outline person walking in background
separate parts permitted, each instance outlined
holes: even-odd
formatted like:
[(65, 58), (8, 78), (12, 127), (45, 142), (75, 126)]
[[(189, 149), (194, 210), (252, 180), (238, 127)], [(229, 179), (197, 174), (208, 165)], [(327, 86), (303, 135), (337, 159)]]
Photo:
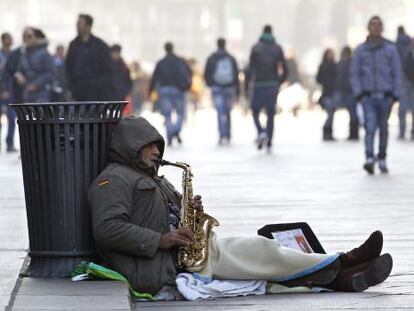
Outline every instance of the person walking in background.
[(67, 55), (66, 62), (66, 69), (68, 81), (68, 85), (75, 100), (82, 101), (110, 100), (114, 99), (114, 93), (112, 81), (112, 62), (109, 48), (105, 42), (91, 33), (93, 23), (93, 19), (90, 15), (84, 14), (80, 14), (77, 23), (77, 31), (78, 35), (70, 44)]
[[(285, 80), (287, 76), (287, 67), (283, 51), (281, 47), (276, 41), (272, 33), (272, 26), (266, 25), (260, 38), (258, 43), (254, 45), (251, 51), (247, 77), (253, 82), (253, 92), (251, 100), (251, 107), (253, 114), (253, 118), (258, 134), (257, 147), (260, 151), (265, 144), (267, 147), (267, 152), (271, 153), (274, 126), (274, 118), (276, 110), (276, 101), (280, 86)], [(260, 122), (259, 115), (264, 108), (267, 118), (266, 127), (263, 127)]]
[(334, 101), (341, 106), (345, 106), (349, 114), (350, 119), (349, 130), (349, 135), (348, 140), (359, 140), (359, 123), (357, 111), (357, 104), (353, 95), (351, 86), (350, 81), (351, 76), (350, 75), (352, 56), (352, 51), (350, 47), (346, 46), (341, 51), (340, 59), (337, 68), (337, 79), (336, 83), (337, 95), (337, 99)]
[(51, 98), (51, 87), (56, 79), (56, 71), (53, 59), (47, 49), (48, 41), (45, 35), (41, 30), (31, 27), (27, 27), (24, 31), (25, 42), (25, 47), (22, 51), (18, 62), (17, 71), (13, 74), (17, 82), (22, 89), (22, 96), (23, 102), (36, 103), (49, 102)]
[(58, 45), (55, 50), (55, 54), (53, 57), (56, 70), (56, 82), (53, 86), (52, 91), (52, 101), (64, 101), (67, 99), (66, 82), (65, 58), (65, 49), (63, 45)]
[(335, 55), (333, 49), (326, 49), (323, 54), (323, 57), (317, 73), (316, 80), (322, 87), (322, 94), (319, 100), (322, 107), (327, 113), (327, 117), (323, 127), (323, 141), (334, 141), (333, 132), (333, 127), (334, 115), (336, 107), (335, 99), (334, 97), (336, 89), (337, 67), (335, 60)]
[(216, 109), (218, 118), (219, 140), (219, 146), (225, 142), (230, 143), (231, 137), (231, 109), (235, 98), (239, 98), (240, 92), (239, 79), (238, 75), (239, 71), (235, 58), (226, 51), (226, 40), (220, 37), (217, 41), (218, 50), (208, 57), (205, 69), (204, 77), (207, 84), (211, 89), (213, 102)]
[(369, 20), (368, 27), (369, 34), (367, 39), (363, 44), (359, 45), (355, 51), (351, 66), (351, 84), (354, 96), (362, 105), (364, 113), (365, 143), (365, 149), (366, 161), (363, 167), (369, 174), (374, 174), (374, 166), (375, 162), (374, 149), (374, 139), (377, 128), (379, 128), (379, 152), (377, 157), (380, 171), (384, 174), (388, 172), (386, 161), (388, 136), (388, 120), (391, 110), (393, 102), (397, 101), (400, 94), (401, 86), (401, 67), (400, 60), (396, 46), (391, 42), (382, 37), (383, 27), (383, 23), (380, 17), (374, 16)]
[(111, 56), (113, 63), (112, 65), (113, 67), (112, 73), (113, 71), (114, 98), (116, 100), (124, 100), (130, 94), (132, 85), (129, 68), (124, 61), (121, 54), (122, 49), (120, 45), (116, 44), (111, 47)]
[(411, 113), (412, 126), (411, 127), (411, 139), (414, 140), (414, 81), (410, 79), (405, 71), (409, 69), (410, 66), (409, 61), (409, 57), (411, 57), (414, 49), (412, 40), (405, 30), (403, 26), (398, 26), (398, 34), (396, 44), (400, 58), (402, 67), (402, 85), (401, 94), (399, 102), (399, 118), (400, 130), (398, 138), (403, 139), (405, 138), (406, 126), (406, 115), (409, 110)]
[[(166, 130), (167, 134), (167, 142), (169, 146), (172, 144), (173, 138), (176, 138), (179, 144), (183, 143), (180, 134), (185, 116), (185, 100), (184, 93), (190, 89), (191, 85), (191, 70), (182, 58), (178, 57), (174, 52), (174, 48), (172, 42), (167, 42), (164, 47), (165, 48), (166, 56), (157, 63), (151, 79), (150, 86), (148, 94), (150, 95), (152, 91), (156, 89), (159, 95), (159, 108), (165, 119)], [(174, 121), (172, 113), (175, 113), (176, 117)]]
[[(13, 102), (12, 98), (11, 85), (11, 81), (7, 81), (3, 79), (5, 74), (7, 61), (11, 53), (11, 48), (13, 44), (13, 40), (11, 34), (6, 32), (1, 35), (0, 63), (0, 120), (4, 111), (6, 111), (8, 123), (8, 129), (6, 139), (6, 152), (16, 152), (17, 150), (14, 145), (15, 122), (16, 118), (16, 114), (14, 110), (8, 106)], [(1, 130), (2, 126), (0, 121), (0, 137), (1, 135)], [(0, 145), (1, 147), (1, 140)]]
[(131, 97), (134, 113), (138, 114), (141, 112), (143, 104), (147, 95), (149, 86), (149, 78), (147, 74), (143, 70), (138, 62), (132, 62), (130, 71), (132, 82)]

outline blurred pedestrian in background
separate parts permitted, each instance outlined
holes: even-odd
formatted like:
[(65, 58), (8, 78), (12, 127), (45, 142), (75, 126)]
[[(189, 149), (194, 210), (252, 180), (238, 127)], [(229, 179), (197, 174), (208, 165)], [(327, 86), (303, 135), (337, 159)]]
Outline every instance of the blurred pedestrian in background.
[(317, 72), (316, 81), (321, 85), (322, 89), (322, 94), (319, 100), (319, 102), (324, 110), (326, 111), (327, 117), (323, 127), (323, 141), (334, 141), (333, 132), (333, 127), (334, 115), (336, 108), (335, 98), (334, 97), (336, 89), (337, 67), (335, 60), (335, 55), (333, 49), (326, 49), (323, 54), (322, 61)]
[[(357, 100), (362, 103), (364, 114), (365, 142), (365, 149), (366, 161), (363, 167), (369, 174), (374, 174), (374, 168), (375, 160), (378, 160), (379, 168), (382, 173), (388, 173), (386, 161), (388, 137), (388, 120), (393, 103), (397, 101), (401, 91), (401, 64), (396, 45), (382, 37), (383, 27), (383, 22), (379, 16), (374, 16), (369, 20), (368, 27), (369, 34), (367, 39), (363, 44), (359, 45), (355, 51), (351, 67), (351, 84), (353, 93)], [(377, 129), (379, 129), (379, 152), (376, 158), (374, 154), (374, 139)]]
[(149, 91), (149, 97), (153, 90), (157, 90), (159, 97), (159, 108), (165, 119), (166, 130), (167, 134), (167, 142), (170, 147), (171, 143), (175, 137), (180, 145), (182, 141), (180, 136), (185, 116), (185, 98), (184, 93), (191, 88), (192, 75), (191, 70), (184, 60), (175, 54), (173, 45), (171, 42), (167, 42), (164, 47), (166, 55), (157, 63), (151, 79)]
[(239, 76), (239, 70), (235, 58), (226, 51), (226, 40), (220, 37), (217, 41), (217, 51), (210, 55), (207, 60), (204, 73), (204, 77), (207, 85), (211, 88), (212, 100), (217, 112), (219, 136), (219, 145), (225, 143), (229, 144), (231, 139), (231, 111), (234, 100), (239, 98), (240, 93)]
[(54, 64), (53, 58), (50, 54), (47, 49), (48, 42), (45, 35), (41, 30), (32, 27), (28, 27), (23, 31), (24, 42), (24, 46), (20, 49), (20, 53), (15, 65), (16, 65), (12, 74), (20, 89), (21, 89), (22, 102), (34, 103), (49, 102), (51, 98), (51, 87), (56, 78), (56, 70)]
[(412, 122), (411, 129), (411, 139), (414, 140), (414, 79), (409, 76), (410, 75), (409, 70), (413, 71), (414, 69), (409, 69), (414, 65), (409, 63), (414, 49), (412, 39), (405, 31), (404, 26), (398, 26), (398, 34), (396, 43), (401, 62), (402, 68), (402, 85), (401, 94), (399, 102), (399, 125), (400, 123), (399, 139), (404, 139), (406, 130), (406, 116), (407, 112), (411, 112), (411, 118)]
[(125, 100), (128, 95), (130, 94), (132, 85), (129, 68), (128, 67), (123, 59), (121, 54), (122, 48), (119, 44), (116, 44), (111, 47), (111, 57), (113, 62), (112, 64), (113, 68), (112, 70), (113, 74), (114, 96), (114, 100)]
[[(285, 80), (287, 76), (287, 67), (283, 51), (281, 47), (276, 41), (272, 33), (272, 26), (266, 25), (260, 38), (258, 43), (254, 45), (251, 51), (247, 77), (253, 82), (251, 104), (253, 114), (253, 118), (257, 131), (258, 136), (257, 141), (257, 148), (260, 149), (265, 145), (267, 146), (267, 152), (271, 153), (274, 126), (274, 118), (276, 110), (276, 101), (280, 86)], [(261, 110), (265, 110), (267, 117), (266, 127), (261, 126), (259, 117)]]
[(70, 44), (67, 55), (66, 62), (66, 69), (68, 80), (68, 85), (75, 100), (81, 101), (114, 100), (114, 90), (112, 81), (113, 77), (112, 72), (112, 62), (109, 48), (105, 42), (92, 34), (93, 19), (90, 15), (84, 14), (80, 14), (77, 23), (77, 31), (78, 35)]
[(132, 62), (130, 67), (130, 71), (132, 82), (131, 97), (133, 108), (134, 114), (140, 114), (141, 111), (148, 92), (149, 86), (149, 78), (147, 74), (143, 70), (138, 62)]
[(53, 86), (52, 91), (52, 97), (51, 101), (66, 101), (67, 99), (66, 77), (65, 60), (65, 49), (63, 45), (58, 45), (56, 48), (54, 57), (54, 63), (56, 70), (56, 81)]
[[(7, 61), (12, 52), (13, 40), (11, 34), (6, 32), (1, 35), (0, 63), (0, 138), (1, 136), (1, 128), (2, 130), (1, 118), (4, 112), (7, 115), (8, 127), (6, 139), (6, 152), (13, 152), (17, 151), (14, 145), (15, 124), (16, 116), (15, 112), (9, 105), (13, 103), (12, 92), (12, 84), (10, 80), (6, 80), (5, 73), (6, 75), (6, 67)], [(1, 146), (1, 140), (0, 142), (0, 148)]]
[(349, 133), (348, 140), (359, 140), (359, 122), (357, 112), (357, 104), (353, 95), (351, 86), (350, 81), (351, 76), (350, 75), (352, 56), (352, 51), (349, 46), (345, 46), (342, 50), (340, 55), (340, 59), (337, 68), (336, 90), (337, 88), (336, 98), (335, 103), (336, 101), (337, 106), (346, 108), (349, 114), (350, 119), (349, 128)]

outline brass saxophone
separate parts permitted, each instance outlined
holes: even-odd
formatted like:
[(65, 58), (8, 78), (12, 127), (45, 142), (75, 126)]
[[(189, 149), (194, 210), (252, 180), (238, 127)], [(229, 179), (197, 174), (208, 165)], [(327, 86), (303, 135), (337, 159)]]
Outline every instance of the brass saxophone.
[(213, 217), (203, 212), (196, 210), (193, 206), (193, 197), (192, 178), (193, 176), (190, 165), (182, 162), (171, 162), (164, 160), (160, 160), (159, 163), (161, 166), (166, 165), (174, 166), (183, 169), (182, 180), (182, 185), (183, 191), (181, 204), (179, 228), (186, 228), (192, 231), (194, 236), (194, 242), (191, 246), (183, 247), (179, 247), (178, 256), (178, 266), (192, 272), (200, 271), (205, 265), (208, 257), (209, 236), (213, 226), (218, 226), (219, 222)]

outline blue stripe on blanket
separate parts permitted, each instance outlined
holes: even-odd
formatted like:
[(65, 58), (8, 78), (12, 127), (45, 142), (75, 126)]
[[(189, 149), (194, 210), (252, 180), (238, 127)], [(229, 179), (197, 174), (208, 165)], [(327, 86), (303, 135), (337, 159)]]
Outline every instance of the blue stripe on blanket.
[(341, 254), (335, 254), (318, 264), (300, 272), (286, 276), (281, 277), (273, 279), (270, 281), (276, 282), (280, 282), (287, 281), (302, 277), (318, 271), (327, 266), (336, 260), (340, 255)]

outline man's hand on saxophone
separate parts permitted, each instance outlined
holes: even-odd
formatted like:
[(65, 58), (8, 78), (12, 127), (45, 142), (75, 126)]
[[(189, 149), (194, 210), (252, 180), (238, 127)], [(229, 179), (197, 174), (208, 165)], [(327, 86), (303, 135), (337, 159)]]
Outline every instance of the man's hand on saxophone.
[(159, 247), (160, 249), (167, 250), (177, 246), (189, 246), (193, 244), (193, 235), (192, 231), (186, 228), (179, 228), (179, 229), (171, 231), (161, 236)]

